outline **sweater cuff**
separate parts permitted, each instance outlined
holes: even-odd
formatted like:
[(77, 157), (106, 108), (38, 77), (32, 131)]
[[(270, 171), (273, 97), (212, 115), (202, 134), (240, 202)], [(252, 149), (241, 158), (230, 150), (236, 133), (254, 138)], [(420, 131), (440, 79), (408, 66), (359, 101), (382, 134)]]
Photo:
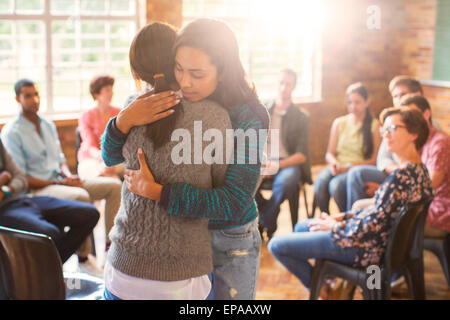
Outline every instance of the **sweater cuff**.
[(109, 127), (109, 133), (115, 140), (124, 141), (125, 141), (128, 135), (121, 132), (116, 126), (116, 118), (118, 117), (115, 117), (110, 120), (110, 125), (107, 126), (108, 129)]
[(161, 207), (162, 207), (166, 210), (168, 210), (169, 205), (170, 191), (170, 185), (163, 185), (162, 192), (161, 190), (161, 195), (159, 203)]

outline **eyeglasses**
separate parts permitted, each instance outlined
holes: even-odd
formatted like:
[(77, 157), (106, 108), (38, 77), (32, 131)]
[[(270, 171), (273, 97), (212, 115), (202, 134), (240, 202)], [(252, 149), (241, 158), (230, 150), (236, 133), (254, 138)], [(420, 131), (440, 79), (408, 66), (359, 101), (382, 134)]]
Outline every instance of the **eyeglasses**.
[(380, 128), (380, 135), (382, 136), (387, 132), (391, 135), (393, 135), (398, 128), (406, 128), (406, 126), (401, 125), (397, 125), (393, 124), (389, 126), (388, 126), (385, 128)]

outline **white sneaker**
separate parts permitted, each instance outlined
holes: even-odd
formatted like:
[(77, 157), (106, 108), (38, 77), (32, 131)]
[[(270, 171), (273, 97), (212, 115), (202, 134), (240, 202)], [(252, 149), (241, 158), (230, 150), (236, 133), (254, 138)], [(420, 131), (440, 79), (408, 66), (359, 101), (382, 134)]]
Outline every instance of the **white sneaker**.
[(78, 264), (79, 270), (81, 272), (82, 272), (98, 277), (103, 278), (104, 274), (103, 268), (99, 267), (98, 265), (95, 257), (91, 255), (89, 255), (87, 260), (85, 262), (81, 263)]

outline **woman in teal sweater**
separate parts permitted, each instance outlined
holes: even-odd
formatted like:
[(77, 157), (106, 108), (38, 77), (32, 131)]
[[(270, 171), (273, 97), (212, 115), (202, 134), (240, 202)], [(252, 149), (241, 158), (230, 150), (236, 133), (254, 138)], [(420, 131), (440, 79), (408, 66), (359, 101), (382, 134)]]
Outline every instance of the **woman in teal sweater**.
[[(206, 218), (210, 219), (209, 227), (211, 231), (214, 269), (213, 274), (213, 287), (211, 299), (254, 299), (259, 265), (260, 238), (257, 226), (257, 210), (254, 196), (260, 176), (262, 151), (266, 142), (266, 135), (258, 136), (257, 141), (249, 139), (250, 143), (235, 137), (234, 144), (234, 162), (228, 166), (223, 186), (210, 189), (203, 189), (184, 183), (161, 185), (156, 183), (144, 160), (140, 159), (141, 169), (136, 171), (126, 170), (126, 182), (129, 189), (136, 194), (155, 200), (172, 215)], [(196, 59), (196, 50), (210, 57), (211, 63), (216, 66), (219, 80), (213, 93), (207, 98), (218, 103), (228, 110), (233, 129), (244, 134), (268, 130), (269, 118), (266, 108), (260, 103), (253, 88), (248, 84), (239, 56), (239, 51), (236, 39), (230, 28), (222, 22), (209, 19), (199, 19), (189, 24), (181, 30), (175, 42), (175, 77), (185, 98), (193, 102), (206, 97), (199, 97), (193, 88), (199, 84), (208, 85), (208, 75), (201, 70), (191, 69), (189, 64)], [(130, 127), (143, 124), (143, 113), (147, 113), (146, 124), (172, 114), (164, 110), (170, 107), (170, 96), (162, 94), (158, 96), (145, 96), (138, 99), (109, 122), (102, 141), (102, 153), (106, 165), (111, 166), (123, 162), (122, 149)], [(257, 154), (254, 162), (252, 155)]]

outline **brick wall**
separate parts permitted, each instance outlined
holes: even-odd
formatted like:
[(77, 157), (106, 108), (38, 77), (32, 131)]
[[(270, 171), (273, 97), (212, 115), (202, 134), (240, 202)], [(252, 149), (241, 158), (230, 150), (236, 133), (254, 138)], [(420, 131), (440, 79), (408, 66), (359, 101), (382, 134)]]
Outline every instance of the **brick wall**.
[(437, 86), (424, 85), (424, 93), (425, 97), (429, 100), (432, 110), (432, 116), (433, 120), (439, 124), (443, 131), (450, 135), (450, 88)]
[(157, 21), (166, 22), (176, 27), (181, 27), (182, 21), (182, 0), (147, 0), (146, 5), (147, 9), (146, 16), (147, 23), (149, 23)]
[(413, 75), (419, 79), (432, 79), (433, 59), (434, 33), (436, 17), (436, 12), (437, 4), (436, 0), (422, 0), (420, 1), (408, 0), (399, 1), (404, 13), (404, 21), (403, 25), (399, 30), (398, 41), (402, 42), (402, 74)]
[[(432, 79), (433, 63), (433, 56), (437, 0), (423, 0), (419, 1), (407, 0), (401, 0), (405, 9), (405, 27), (399, 31), (403, 42), (402, 63), (402, 74), (411, 75), (421, 80), (428, 80)], [(444, 131), (450, 134), (450, 88), (437, 85), (424, 85), (424, 95), (429, 100), (432, 110), (433, 119), (441, 126)]]
[[(389, 82), (395, 75), (402, 74), (413, 76), (420, 80), (432, 79), (434, 34), (436, 14), (436, 0), (409, 0), (387, 1), (346, 0), (340, 1), (326, 0), (327, 13), (322, 38), (322, 99), (321, 103), (301, 105), (311, 114), (311, 132), (310, 137), (311, 159), (313, 164), (323, 163), (328, 141), (331, 122), (338, 116), (345, 114), (344, 95), (346, 86), (355, 81), (362, 81), (367, 87), (371, 96), (371, 110), (377, 117), (382, 109), (393, 104), (387, 87)], [(448, 133), (450, 133), (450, 88), (424, 85), (425, 96), (430, 100), (434, 120)], [(369, 5), (378, 5), (381, 11), (381, 30), (369, 30), (366, 24), (368, 16), (366, 11)]]
[(78, 125), (78, 120), (70, 120), (66, 121), (57, 121), (55, 122), (57, 129), (63, 152), (66, 157), (67, 163), (72, 173), (76, 173), (76, 129)]
[[(313, 164), (324, 163), (331, 125), (332, 121), (337, 117), (346, 114), (345, 97), (346, 87), (352, 83), (359, 81), (363, 82), (368, 89), (371, 101), (370, 106), (372, 113), (377, 117), (382, 109), (392, 104), (390, 95), (387, 87), (390, 80), (401, 71), (401, 63), (398, 58), (402, 53), (402, 45), (394, 40), (403, 22), (403, 8), (390, 1), (343, 0), (339, 1), (325, 0), (326, 16), (322, 37), (322, 99), (321, 103), (301, 105), (310, 112), (311, 141), (310, 142), (311, 160)], [(368, 29), (367, 24), (368, 16), (367, 9), (370, 5), (378, 5), (381, 11), (381, 29)]]

